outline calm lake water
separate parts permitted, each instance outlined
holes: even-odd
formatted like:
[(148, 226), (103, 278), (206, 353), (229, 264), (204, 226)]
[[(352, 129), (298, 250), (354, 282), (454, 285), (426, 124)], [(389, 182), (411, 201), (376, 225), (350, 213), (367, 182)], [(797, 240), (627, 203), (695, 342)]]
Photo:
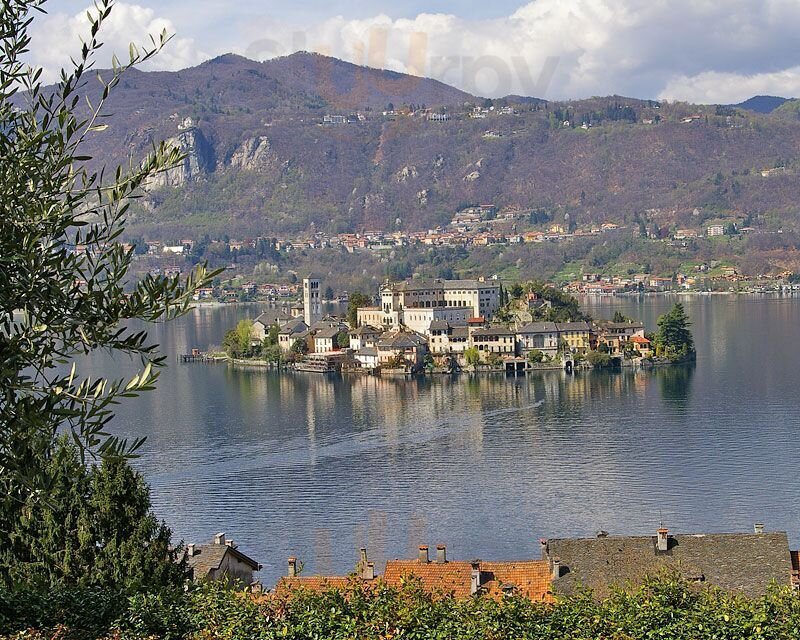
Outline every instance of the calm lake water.
[[(285, 572), (286, 557), (296, 555), (305, 562), (306, 573), (352, 571), (359, 546), (366, 546), (378, 565), (387, 558), (413, 556), (418, 544), (446, 544), (453, 559), (513, 559), (538, 557), (539, 537), (591, 536), (600, 528), (616, 534), (651, 534), (662, 519), (673, 531), (749, 531), (755, 521), (764, 521), (769, 529), (787, 530), (794, 544), (800, 544), (800, 517), (796, 497), (800, 489), (800, 398), (797, 393), (800, 356), (800, 298), (698, 297), (683, 299), (692, 321), (699, 354), (696, 367), (567, 375), (550, 371), (521, 378), (467, 376), (406, 381), (357, 376), (332, 380), (310, 374), (280, 374), (233, 369), (225, 365), (175, 364), (175, 354), (220, 342), (224, 331), (243, 317), (255, 317), (259, 307), (199, 308), (187, 317), (150, 333), (171, 358), (155, 392), (121, 406), (112, 427), (122, 434), (148, 437), (138, 465), (151, 483), (155, 512), (168, 522), (177, 538), (201, 543), (223, 530), (265, 566), (260, 576), (267, 585)], [(611, 317), (617, 308), (655, 328), (656, 317), (670, 308), (674, 299), (652, 298), (641, 300), (610, 299), (584, 303), (595, 317)], [(90, 360), (87, 372), (120, 374), (134, 367), (97, 355)]]

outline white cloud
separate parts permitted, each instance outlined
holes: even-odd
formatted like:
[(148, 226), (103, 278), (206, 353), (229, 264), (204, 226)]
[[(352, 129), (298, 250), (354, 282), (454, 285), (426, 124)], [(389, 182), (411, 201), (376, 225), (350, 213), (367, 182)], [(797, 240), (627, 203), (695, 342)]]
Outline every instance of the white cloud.
[(686, 99), (698, 103), (738, 103), (756, 95), (776, 95), (786, 97), (800, 96), (800, 65), (777, 72), (749, 75), (729, 73), (705, 72), (692, 77), (682, 76), (673, 78), (661, 93), (663, 99)]
[[(340, 57), (357, 63), (423, 73), (485, 96), (517, 93), (547, 97), (579, 97), (614, 93), (644, 97), (667, 97), (688, 100), (725, 101), (747, 98), (752, 87), (773, 93), (798, 95), (796, 34), (800, 28), (800, 2), (796, 0), (626, 0), (532, 0), (505, 18), (474, 20), (447, 14), (421, 14), (411, 19), (392, 19), (384, 15), (352, 20), (336, 17), (296, 29), (267, 20), (249, 29), (242, 40), (253, 45), (240, 47), (239, 52), (262, 58), (307, 49)], [(550, 58), (559, 62), (550, 83), (537, 83)], [(271, 35), (268, 44), (259, 38), (259, 33), (284, 35)]]
[[(43, 68), (43, 76), (46, 81), (52, 81), (58, 78), (60, 69), (69, 63), (71, 57), (78, 57), (81, 45), (81, 38), (88, 39), (90, 27), (86, 11), (97, 12), (92, 8), (88, 8), (74, 15), (57, 13), (36, 17), (31, 28), (32, 39), (30, 63)], [(153, 9), (117, 1), (108, 19), (104, 22), (100, 32), (100, 40), (105, 44), (97, 55), (95, 67), (106, 68), (111, 66), (112, 55), (116, 53), (121, 62), (127, 61), (130, 42), (140, 47), (151, 45), (150, 36), (158, 37), (164, 29), (169, 34), (176, 34), (176, 29), (170, 20), (158, 17)], [(192, 39), (173, 37), (163, 50), (141, 68), (145, 69), (176, 70), (197, 64), (210, 56), (198, 50)]]

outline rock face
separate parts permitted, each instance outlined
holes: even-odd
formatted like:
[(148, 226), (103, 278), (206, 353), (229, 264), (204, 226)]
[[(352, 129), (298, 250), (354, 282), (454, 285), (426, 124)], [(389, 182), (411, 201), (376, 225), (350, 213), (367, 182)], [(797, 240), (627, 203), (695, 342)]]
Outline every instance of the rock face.
[(214, 164), (213, 149), (203, 135), (201, 130), (192, 124), (191, 120), (187, 119), (179, 128), (178, 134), (174, 137), (167, 140), (167, 144), (179, 148), (185, 157), (180, 164), (154, 177), (150, 184), (150, 188), (169, 187), (175, 187), (199, 181), (214, 170)]
[(278, 162), (277, 154), (272, 149), (269, 139), (265, 136), (261, 136), (257, 138), (250, 138), (244, 141), (240, 147), (234, 152), (230, 160), (230, 164), (231, 168), (262, 172), (274, 167)]

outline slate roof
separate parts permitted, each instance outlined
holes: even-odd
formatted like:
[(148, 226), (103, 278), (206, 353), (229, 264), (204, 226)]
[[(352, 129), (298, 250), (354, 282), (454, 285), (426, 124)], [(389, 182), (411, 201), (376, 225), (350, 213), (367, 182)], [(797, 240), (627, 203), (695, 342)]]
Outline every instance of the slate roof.
[(258, 316), (254, 322), (262, 323), (266, 328), (276, 324), (280, 326), (294, 319), (292, 315), (281, 309), (270, 309)]
[(528, 323), (516, 332), (519, 334), (558, 333), (558, 326), (553, 322), (536, 322), (534, 323)]
[(255, 572), (261, 568), (258, 562), (249, 557), (237, 549), (224, 544), (211, 544), (199, 544), (195, 545), (194, 555), (190, 557), (187, 556), (187, 568), (191, 570), (192, 574), (194, 580), (202, 580), (212, 571), (220, 568), (226, 553), (232, 554), (235, 558), (251, 567)]
[(433, 330), (446, 331), (450, 329), (450, 323), (444, 320), (433, 320), (430, 325), (429, 330)]
[(454, 327), (451, 334), (450, 338), (465, 338), (465, 339), (469, 337), (469, 327)]
[(560, 332), (577, 331), (590, 331), (591, 329), (590, 325), (586, 322), (570, 322), (568, 323), (557, 323), (557, 327)]
[(357, 351), (355, 355), (360, 355), (366, 357), (377, 357), (378, 353), (377, 347), (363, 347)]
[(587, 539), (552, 539), (547, 541), (546, 552), (549, 559), (559, 558), (561, 562), (561, 576), (553, 581), (553, 590), (566, 594), (574, 593), (579, 584), (592, 589), (596, 597), (606, 597), (612, 586), (637, 586), (645, 576), (654, 574), (663, 568), (676, 569), (689, 579), (717, 586), (727, 591), (739, 592), (751, 597), (761, 596), (773, 580), (782, 585), (790, 585), (792, 565), (786, 532), (756, 534), (684, 534), (670, 535), (668, 539), (668, 551), (657, 552), (656, 536), (622, 537), (603, 537)]
[(298, 333), (302, 333), (308, 330), (307, 326), (302, 318), (296, 318), (283, 326), (279, 332), (279, 335), (293, 335)]
[(512, 337), (516, 334), (510, 330), (506, 328), (500, 327), (490, 327), (488, 328), (478, 329), (474, 331), (473, 336), (485, 336), (489, 337), (496, 336)]
[(427, 344), (427, 342), (423, 337), (411, 332), (400, 332), (396, 333), (385, 334), (379, 341), (377, 346), (381, 349), (402, 349), (419, 347)]
[(499, 288), (499, 284), (496, 280), (491, 282), (475, 280), (446, 280), (416, 279), (414, 280), (408, 280), (395, 284), (391, 288), (401, 291), (426, 290), (448, 290), (471, 289), (478, 289)]
[(339, 327), (328, 327), (320, 330), (315, 334), (315, 338), (330, 339), (337, 337), (341, 330)]
[(382, 330), (377, 328), (370, 325), (361, 325), (361, 326), (349, 332), (352, 335), (360, 336), (363, 335), (380, 335), (382, 332)]

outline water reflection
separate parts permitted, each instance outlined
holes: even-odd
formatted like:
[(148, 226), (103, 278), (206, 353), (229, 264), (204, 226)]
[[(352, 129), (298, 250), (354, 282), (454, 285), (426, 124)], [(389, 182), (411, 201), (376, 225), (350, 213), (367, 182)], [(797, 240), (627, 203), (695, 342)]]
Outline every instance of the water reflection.
[[(113, 426), (124, 434), (149, 437), (139, 464), (152, 486), (155, 507), (182, 539), (201, 541), (224, 529), (266, 566), (262, 576), (267, 583), (283, 572), (286, 556), (299, 555), (308, 571), (352, 569), (358, 547), (367, 544), (375, 560), (410, 555), (419, 543), (448, 544), (452, 557), (535, 557), (540, 536), (591, 535), (596, 531), (648, 533), (663, 517), (674, 530), (743, 530), (759, 519), (771, 528), (800, 533), (800, 516), (786, 506), (795, 500), (800, 403), (795, 390), (800, 306), (797, 301), (693, 300), (687, 302), (699, 352), (697, 366), (579, 373), (543, 372), (520, 378), (466, 375), (412, 380), (358, 376), (329, 379), (311, 374), (284, 374), (202, 365), (172, 365), (163, 375), (157, 392), (122, 406)], [(259, 309), (227, 307), (201, 310), (155, 335), (170, 354), (218, 341), (224, 330)], [(657, 300), (600, 302), (592, 315), (610, 317), (616, 309), (644, 319), (650, 329), (672, 301)], [(98, 355), (89, 362), (94, 374), (125, 368)], [(748, 376), (759, 353), (769, 358), (770, 367)]]

